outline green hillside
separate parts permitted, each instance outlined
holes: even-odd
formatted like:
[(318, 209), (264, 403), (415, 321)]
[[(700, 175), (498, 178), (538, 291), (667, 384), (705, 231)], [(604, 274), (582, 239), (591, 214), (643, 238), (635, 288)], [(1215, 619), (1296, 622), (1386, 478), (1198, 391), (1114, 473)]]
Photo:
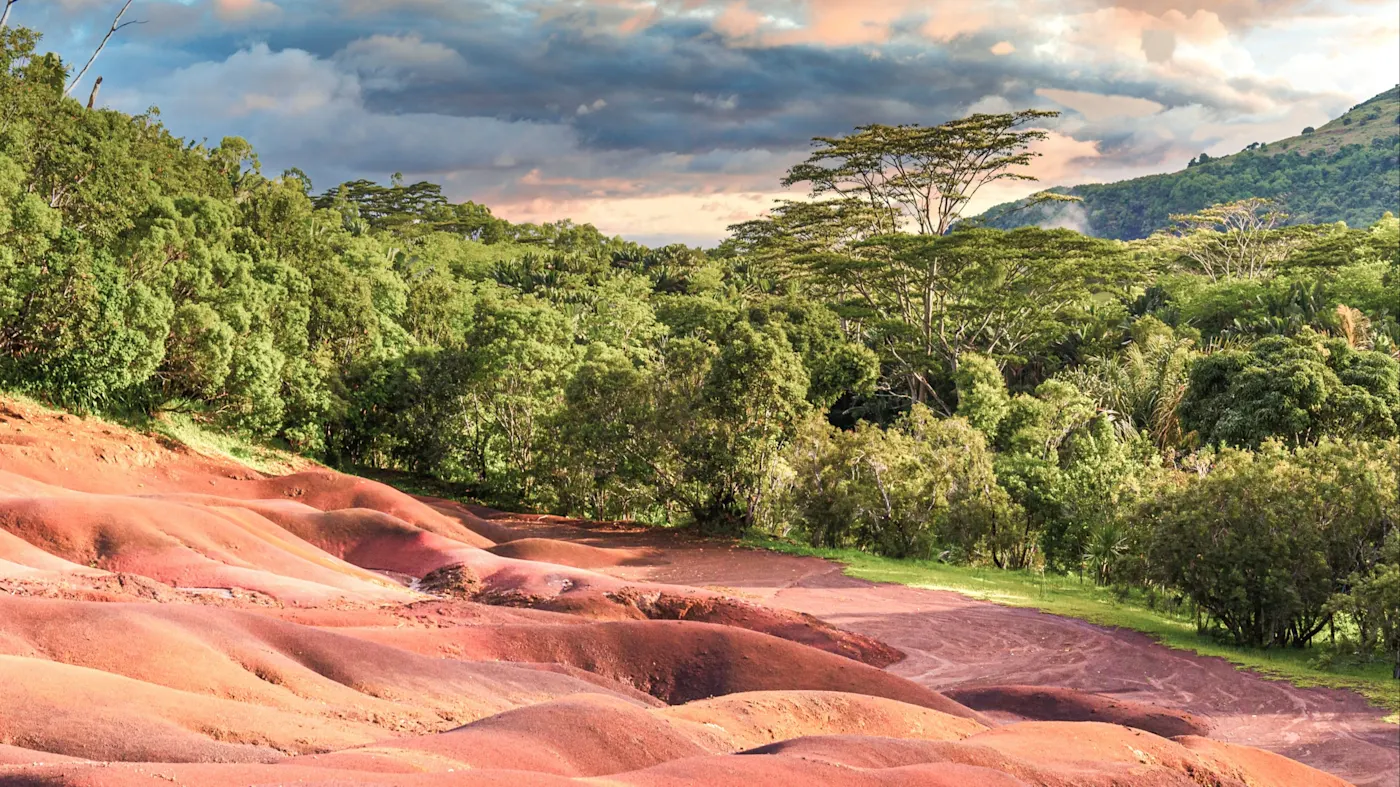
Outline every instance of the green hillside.
[(997, 206), (981, 217), (989, 226), (1007, 229), (1033, 225), (1071, 226), (1101, 237), (1125, 240), (1143, 238), (1168, 225), (1171, 214), (1190, 213), (1214, 204), (1252, 197), (1268, 197), (1283, 202), (1294, 223), (1330, 223), (1342, 221), (1353, 227), (1369, 226), (1386, 212), (1400, 212), (1400, 89), (1400, 85), (1355, 107), (1324, 126), (1284, 140), (1250, 146), (1235, 155), (1213, 159), (1203, 155), (1182, 171), (1108, 184), (1094, 184), (1052, 190), (1080, 197), (1082, 204), (1051, 203), (1019, 211), (1015, 202)]

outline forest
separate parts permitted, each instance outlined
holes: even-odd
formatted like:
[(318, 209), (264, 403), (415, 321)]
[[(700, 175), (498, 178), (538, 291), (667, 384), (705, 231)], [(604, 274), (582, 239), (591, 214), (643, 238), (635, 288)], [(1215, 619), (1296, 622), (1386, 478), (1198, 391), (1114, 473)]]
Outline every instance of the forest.
[(81, 412), (158, 417), (171, 411), (287, 446), (337, 467), (389, 469), (439, 479), (494, 507), (682, 527), (724, 537), (760, 532), (894, 556), (1066, 573), (1196, 610), (1201, 630), (1257, 647), (1305, 646), (1321, 636), (1341, 637), (1359, 659), (1394, 657), (1400, 645), (1400, 220), (1388, 214), (1366, 225), (1292, 223), (1279, 205), (1249, 194), (1170, 219), (1168, 228), (1131, 243), (1036, 227), (1007, 230), (958, 224), (979, 187), (1023, 179), (1049, 112), (978, 115), (932, 127), (860, 126), (844, 137), (821, 139), (784, 182), (807, 194), (740, 226), (715, 249), (646, 248), (571, 222), (513, 225), (474, 203), (452, 204), (433, 183), (355, 181), (317, 190), (303, 172), (263, 173), (254, 149), (237, 137), (209, 146), (174, 137), (154, 113), (133, 117), (64, 98), (65, 63), (37, 52), (36, 34), (16, 27), (0, 33), (0, 387)]
[(1106, 184), (1089, 184), (1056, 190), (1083, 200), (1069, 211), (1054, 203), (1031, 206), (1012, 204), (994, 207), (978, 219), (987, 225), (1007, 229), (1028, 225), (1056, 223), (1106, 238), (1133, 240), (1144, 239), (1170, 224), (1170, 215), (1198, 211), (1211, 205), (1249, 198), (1270, 198), (1287, 204), (1290, 223), (1333, 223), (1341, 221), (1356, 227), (1371, 225), (1385, 213), (1400, 210), (1400, 89), (1399, 85), (1360, 104), (1320, 128), (1306, 127), (1299, 136), (1271, 142), (1255, 142), (1233, 155), (1213, 158), (1205, 152), (1187, 162), (1185, 170)]

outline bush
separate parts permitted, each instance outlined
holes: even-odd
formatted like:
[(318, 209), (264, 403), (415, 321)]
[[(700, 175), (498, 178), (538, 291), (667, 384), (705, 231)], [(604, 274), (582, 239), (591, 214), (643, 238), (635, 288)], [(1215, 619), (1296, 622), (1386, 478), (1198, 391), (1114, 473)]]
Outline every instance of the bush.
[(1276, 442), (1266, 443), (1259, 453), (1225, 450), (1205, 477), (1181, 482), (1144, 506), (1141, 514), (1148, 527), (1147, 557), (1157, 580), (1180, 589), (1238, 644), (1255, 646), (1306, 645), (1331, 620), (1333, 595), (1348, 588), (1348, 578), (1375, 565), (1383, 536), (1397, 519), (1397, 472), (1400, 450), (1395, 443), (1376, 445), (1325, 441), (1314, 447), (1289, 450)]
[(925, 406), (917, 405), (887, 430), (866, 423), (846, 432), (817, 420), (808, 423), (788, 455), (794, 474), (794, 506), (814, 546), (856, 546), (894, 557), (931, 557), (941, 548), (949, 548), (955, 558), (971, 558), (995, 535), (995, 521), (1006, 516), (1007, 499), (994, 480), (990, 450), (983, 435), (962, 418), (938, 420)]
[(1180, 409), (1183, 427), (1196, 431), (1207, 444), (1223, 443), (1236, 446), (1256, 446), (1273, 437), (1295, 445), (1310, 443), (1324, 437), (1349, 435), (1385, 438), (1396, 434), (1400, 403), (1400, 363), (1382, 353), (1356, 350), (1342, 340), (1326, 339), (1309, 331), (1294, 337), (1271, 336), (1260, 339), (1247, 349), (1217, 352), (1197, 361), (1191, 369), (1190, 381)]

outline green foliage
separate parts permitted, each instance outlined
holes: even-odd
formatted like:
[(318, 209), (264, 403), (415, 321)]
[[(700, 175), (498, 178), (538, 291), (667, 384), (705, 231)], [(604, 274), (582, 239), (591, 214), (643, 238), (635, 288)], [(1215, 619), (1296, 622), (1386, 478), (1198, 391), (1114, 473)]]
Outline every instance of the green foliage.
[(953, 375), (957, 393), (957, 415), (964, 418), (975, 428), (992, 439), (998, 434), (999, 427), (1010, 411), (1010, 399), (1001, 370), (990, 358), (975, 353), (965, 355)]
[(637, 518), (659, 501), (651, 479), (656, 447), (651, 408), (654, 400), (655, 372), (646, 365), (640, 365), (620, 349), (600, 343), (590, 345), (576, 371), (564, 390), (564, 405), (554, 420), (555, 446), (547, 465), (559, 509), (582, 512), (596, 520)]
[(1350, 575), (1345, 582), (1349, 589), (1333, 596), (1328, 608), (1331, 613), (1345, 615), (1356, 624), (1355, 653), (1367, 661), (1376, 653), (1393, 656), (1395, 672), (1400, 672), (1400, 527), (1393, 527), (1384, 543), (1380, 558), (1368, 572), (1357, 572)]
[(1400, 362), (1381, 353), (1355, 350), (1344, 341), (1307, 333), (1294, 337), (1264, 337), (1246, 349), (1217, 352), (1195, 362), (1180, 410), (1184, 428), (1198, 432), (1203, 442), (1255, 447), (1273, 437), (1295, 445), (1311, 443), (1328, 436), (1388, 437), (1395, 435), (1400, 411)]
[(781, 330), (762, 331), (740, 321), (721, 340), (720, 349), (695, 396), (690, 401), (696, 427), (679, 442), (679, 479), (670, 492), (683, 503), (701, 531), (737, 534), (759, 522), (769, 493), (770, 474), (809, 406), (806, 401), (808, 380), (798, 356), (790, 349)]
[(991, 454), (984, 438), (963, 419), (938, 419), (924, 406), (917, 406), (888, 429), (864, 424), (851, 431), (838, 430), (816, 420), (809, 423), (791, 450), (796, 508), (814, 545), (831, 547), (853, 545), (896, 557), (930, 557), (945, 543), (960, 551), (963, 558), (978, 553), (986, 536), (983, 525), (990, 516), (1003, 515), (1008, 502), (993, 476)]
[(1120, 529), (1124, 509), (1134, 499), (1142, 480), (1152, 467), (1141, 441), (1124, 439), (1106, 413), (1101, 413), (1092, 400), (1067, 382), (1051, 379), (1038, 387), (1034, 395), (1022, 394), (1014, 398), (998, 437), (997, 475), (1016, 506), (1017, 521), (1009, 527), (991, 557), (996, 565), (1011, 568), (1029, 567), (1037, 552), (1048, 566), (1064, 571), (1084, 570), (1093, 540), (1107, 538), (1110, 546), (1089, 560), (1097, 577), (1108, 578), (1108, 557), (1121, 539), (1108, 537)]
[(985, 229), (961, 230), (945, 236), (883, 235), (861, 243), (854, 255), (825, 257), (815, 262), (813, 275), (831, 289), (843, 293), (836, 307), (845, 319), (858, 323), (880, 352), (896, 390), (916, 402), (941, 402), (950, 392), (952, 374), (965, 354), (974, 353), (991, 357), (1000, 365), (1021, 365), (1069, 336), (1077, 323), (1088, 319), (1097, 297), (1118, 291), (1132, 278), (1128, 261), (1117, 244), (1091, 239), (1070, 231), (1027, 228), (1008, 233)]
[(1325, 441), (1316, 446), (1289, 451), (1276, 443), (1266, 444), (1258, 454), (1230, 449), (1222, 453), (1207, 476), (1164, 494), (1147, 504), (1142, 514), (1151, 531), (1147, 555), (1162, 580), (1182, 590), (1210, 617), (1204, 625), (1222, 627), (1235, 642), (1253, 646), (1304, 645), (1328, 624), (1332, 594), (1347, 590), (1348, 577), (1374, 567), (1381, 543), (1397, 518), (1397, 446), (1393, 443), (1381, 446)]
[(1119, 354), (1093, 357), (1062, 374), (1063, 379), (1093, 399), (1099, 408), (1119, 420), (1121, 427), (1148, 434), (1160, 448), (1167, 449), (1182, 443), (1179, 408), (1187, 387), (1190, 364), (1196, 356), (1191, 339), (1177, 339), (1172, 329), (1153, 317), (1145, 316), (1131, 325), (1132, 338)]
[(816, 149), (806, 161), (790, 169), (782, 185), (810, 183), (813, 198), (830, 195), (867, 202), (876, 232), (895, 233), (911, 221), (921, 234), (942, 235), (949, 230), (967, 204), (984, 185), (1003, 180), (1034, 181), (1021, 170), (1035, 157), (1030, 145), (1047, 138), (1049, 133), (1030, 124), (1058, 116), (1058, 112), (1026, 110), (1007, 114), (977, 114), (931, 127), (870, 125), (857, 128), (852, 134), (837, 138), (818, 137), (812, 141)]

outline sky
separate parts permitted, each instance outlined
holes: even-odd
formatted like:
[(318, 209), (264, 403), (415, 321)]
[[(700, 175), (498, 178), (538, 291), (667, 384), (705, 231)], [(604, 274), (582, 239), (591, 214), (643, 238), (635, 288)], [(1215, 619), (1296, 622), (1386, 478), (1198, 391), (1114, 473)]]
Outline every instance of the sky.
[[(1253, 142), (1293, 136), (1400, 82), (1400, 0), (492, 0), (135, 0), (126, 19), (143, 23), (121, 29), (74, 94), (86, 98), (95, 76), (105, 77), (98, 103), (135, 114), (157, 106), (166, 126), (180, 136), (214, 142), (232, 134), (252, 141), (268, 175), (298, 166), (320, 191), (356, 177), (386, 182), (393, 173), (438, 182), (453, 200), (475, 199), (512, 221), (572, 219), (642, 243), (712, 245), (726, 235), (726, 226), (762, 215), (777, 199), (803, 196), (779, 185), (785, 170), (806, 157), (812, 136), (838, 135), (868, 123), (940, 123), (969, 114), (1031, 108), (1060, 110), (1031, 170), (1041, 183), (983, 190), (973, 211), (1053, 185), (1102, 182), (1179, 169), (1201, 152), (1226, 156)], [(43, 47), (81, 65), (105, 32), (122, 0), (17, 0), (11, 21), (43, 32)]]

